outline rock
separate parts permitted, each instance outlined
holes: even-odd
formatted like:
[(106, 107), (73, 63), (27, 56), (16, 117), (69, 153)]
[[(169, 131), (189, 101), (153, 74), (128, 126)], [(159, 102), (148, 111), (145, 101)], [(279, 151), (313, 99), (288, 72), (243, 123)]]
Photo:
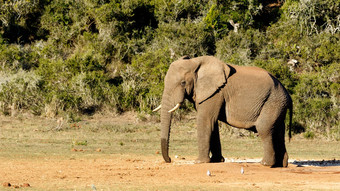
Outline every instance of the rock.
[(20, 186), (23, 187), (30, 187), (30, 184), (28, 183), (24, 183)]
[(11, 187), (11, 184), (9, 182), (5, 182), (4, 184), (3, 182), (3, 187)]
[(17, 185), (12, 185), (13, 188), (21, 188)]

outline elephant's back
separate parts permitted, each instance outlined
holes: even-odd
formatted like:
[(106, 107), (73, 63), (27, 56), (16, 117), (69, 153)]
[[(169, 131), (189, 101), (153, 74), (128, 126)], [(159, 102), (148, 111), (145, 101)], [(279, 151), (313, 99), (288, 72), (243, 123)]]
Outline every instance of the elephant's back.
[(226, 106), (228, 122), (229, 123), (237, 127), (251, 127), (257, 119), (260, 114), (263, 107), (269, 103), (272, 103), (278, 107), (277, 109), (281, 108), (285, 108), (290, 99), (289, 95), (287, 94), (285, 89), (279, 81), (269, 73), (265, 70), (257, 67), (232, 66), (235, 70), (234, 74), (228, 78), (225, 92), (226, 98), (227, 96), (226, 103), (227, 102)]
[(270, 75), (271, 74), (267, 71), (261, 68), (254, 66), (245, 66), (231, 65), (229, 65), (235, 69), (235, 73), (238, 73), (240, 75), (253, 76), (255, 78), (260, 78), (265, 79), (265, 78), (269, 79)]

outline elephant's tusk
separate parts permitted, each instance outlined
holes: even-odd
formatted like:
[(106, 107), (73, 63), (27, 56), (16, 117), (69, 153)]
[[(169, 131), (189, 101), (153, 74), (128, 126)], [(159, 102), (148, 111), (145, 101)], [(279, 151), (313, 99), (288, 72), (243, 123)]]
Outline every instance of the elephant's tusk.
[(181, 104), (179, 102), (174, 108), (168, 111), (170, 113), (174, 112), (176, 110), (180, 107)]
[(155, 112), (161, 109), (162, 105), (159, 105), (158, 107), (153, 110), (153, 112)]

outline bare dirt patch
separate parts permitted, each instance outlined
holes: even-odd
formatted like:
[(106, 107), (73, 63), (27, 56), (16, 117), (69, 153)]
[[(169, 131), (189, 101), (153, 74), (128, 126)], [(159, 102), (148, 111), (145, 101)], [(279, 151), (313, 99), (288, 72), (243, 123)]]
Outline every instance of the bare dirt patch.
[[(16, 185), (28, 182), (32, 189), (63, 190), (91, 190), (94, 185), (97, 190), (188, 190), (208, 190), (213, 189), (222, 190), (226, 189), (249, 190), (340, 190), (340, 166), (324, 167), (300, 167), (290, 164), (288, 168), (272, 168), (264, 167), (257, 163), (233, 163), (203, 164), (191, 164), (191, 161), (185, 160), (176, 160), (171, 164), (164, 163), (160, 156), (155, 159), (151, 157), (123, 155), (113, 155), (107, 158), (102, 158), (84, 159), (80, 158), (62, 159), (46, 158), (27, 160), (26, 159), (6, 160), (0, 159), (0, 173), (1, 181)], [(207, 176), (207, 170), (211, 171), (211, 176)], [(241, 167), (245, 170), (243, 175), (240, 171)]]
[[(228, 157), (226, 163), (204, 164), (192, 164), (197, 154), (195, 130), (194, 122), (188, 122), (175, 124), (172, 131), (172, 141), (170, 147), (170, 152), (173, 162), (165, 164), (159, 151), (159, 131), (157, 127), (157, 122), (142, 122), (132, 113), (127, 113), (122, 116), (96, 116), (77, 122), (77, 128), (69, 128), (74, 123), (65, 123), (59, 131), (54, 130), (57, 122), (53, 119), (33, 118), (12, 118), (0, 117), (0, 190), (13, 190), (14, 186), (21, 190), (95, 190), (149, 190), (308, 190), (340, 190), (340, 165), (323, 167), (324, 159), (328, 162), (339, 161), (339, 142), (295, 140), (287, 144), (290, 157), (300, 159), (286, 168), (271, 168), (262, 166), (255, 161), (261, 156), (261, 143), (255, 138), (234, 138), (222, 133), (223, 156)], [(314, 166), (305, 166), (304, 160), (310, 160), (315, 158)], [(208, 170), (212, 172), (210, 176), (206, 175)], [(241, 173), (242, 167), (245, 173)]]

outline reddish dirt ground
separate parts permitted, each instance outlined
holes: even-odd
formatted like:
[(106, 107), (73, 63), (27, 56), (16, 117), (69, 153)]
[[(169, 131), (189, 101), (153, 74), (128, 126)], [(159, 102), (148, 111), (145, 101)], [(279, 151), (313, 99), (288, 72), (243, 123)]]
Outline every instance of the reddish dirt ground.
[[(14, 185), (22, 185), (27, 182), (32, 190), (91, 190), (94, 184), (98, 190), (212, 190), (210, 189), (219, 190), (340, 190), (340, 166), (326, 167), (297, 167), (296, 165), (290, 164), (288, 168), (270, 168), (262, 166), (257, 163), (229, 163), (207, 164), (192, 164), (187, 160), (176, 160), (171, 164), (164, 163), (160, 156), (155, 160), (150, 156), (113, 155), (105, 158), (77, 159), (57, 159), (53, 158), (29, 159), (0, 159), (0, 177), (1, 185), (0, 190), (5, 189), (2, 184), (8, 182)], [(207, 170), (211, 171), (211, 176), (207, 176)], [(239, 173), (243, 166), (244, 174)]]

